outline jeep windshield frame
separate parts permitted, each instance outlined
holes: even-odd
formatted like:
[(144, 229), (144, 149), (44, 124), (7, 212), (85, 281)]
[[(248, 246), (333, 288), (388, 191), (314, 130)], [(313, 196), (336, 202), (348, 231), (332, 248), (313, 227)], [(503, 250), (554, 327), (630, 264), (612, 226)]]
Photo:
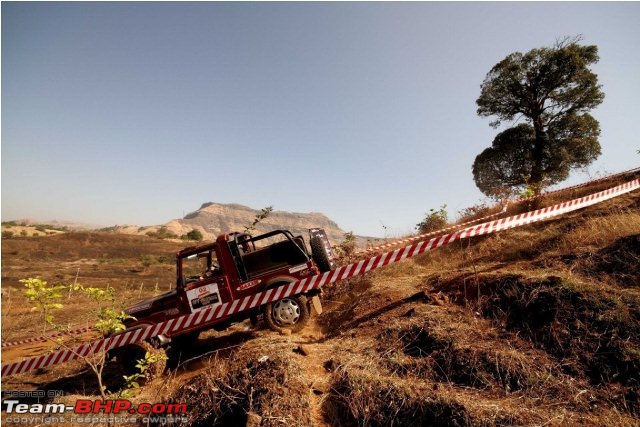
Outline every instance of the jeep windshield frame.
[(209, 253), (207, 260), (207, 264), (206, 268), (211, 268), (212, 254), (219, 260), (218, 246), (217, 242), (195, 247), (188, 247), (178, 252), (176, 258), (176, 288), (184, 288), (186, 285), (187, 279), (184, 275), (184, 268), (183, 264), (184, 260), (189, 259), (200, 254)]

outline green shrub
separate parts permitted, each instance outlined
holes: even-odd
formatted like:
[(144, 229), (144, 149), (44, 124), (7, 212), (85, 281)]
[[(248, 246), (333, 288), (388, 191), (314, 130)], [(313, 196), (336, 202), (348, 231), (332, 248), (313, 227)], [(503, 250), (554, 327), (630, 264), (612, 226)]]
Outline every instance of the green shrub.
[(528, 198), (533, 196), (537, 193), (536, 192), (533, 188), (529, 187), (527, 187), (520, 192), (519, 196), (522, 198)]
[(156, 231), (150, 231), (146, 233), (147, 236), (162, 239), (174, 239), (179, 237), (174, 233), (168, 230), (166, 226), (162, 226)]
[(486, 202), (482, 202), (477, 204), (463, 209), (458, 212), (459, 220), (458, 218), (458, 223), (465, 222), (473, 220), (498, 212), (500, 206), (489, 206)]
[(338, 253), (339, 256), (343, 256), (348, 257), (354, 254), (356, 247), (356, 240), (353, 232), (348, 232), (344, 234), (344, 240), (338, 245), (334, 247)]
[[(157, 256), (150, 254), (144, 254), (140, 256), (140, 261), (143, 267), (147, 268), (155, 264), (173, 264), (175, 260), (170, 257), (162, 255)], [(109, 263), (115, 263), (119, 262), (122, 263), (125, 261), (121, 259), (111, 260), (110, 259)]]
[(193, 229), (191, 231), (181, 237), (181, 239), (185, 240), (202, 241), (203, 239), (203, 235), (199, 230)]
[(157, 257), (157, 262), (160, 264), (172, 264), (174, 263), (174, 259), (170, 257), (162, 255), (161, 255)]
[(38, 278), (28, 278), (19, 281), (26, 286), (25, 295), (29, 301), (33, 303), (32, 311), (36, 311), (40, 312), (43, 322), (43, 333), (46, 329), (47, 324), (53, 324), (53, 317), (50, 311), (60, 309), (64, 306), (58, 302), (62, 297), (62, 291), (68, 287), (61, 285), (48, 285), (48, 283)]
[(140, 257), (142, 265), (146, 268), (153, 264), (155, 261), (155, 259), (153, 255), (145, 254)]
[(439, 210), (431, 209), (425, 215), (425, 219), (415, 226), (419, 233), (423, 234), (438, 230), (446, 227), (448, 222), (448, 217), (445, 203)]

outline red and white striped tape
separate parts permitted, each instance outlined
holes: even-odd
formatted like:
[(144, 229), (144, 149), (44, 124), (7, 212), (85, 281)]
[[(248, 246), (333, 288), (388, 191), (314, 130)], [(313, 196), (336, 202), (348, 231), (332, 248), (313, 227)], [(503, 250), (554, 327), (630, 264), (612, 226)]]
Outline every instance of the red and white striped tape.
[(625, 171), (619, 172), (599, 178), (571, 186), (558, 189), (538, 194), (509, 201), (507, 204), (513, 204), (520, 203), (526, 201), (530, 201), (539, 198), (544, 197), (561, 192), (564, 192), (595, 184), (595, 183), (600, 182), (636, 172), (640, 172), (640, 167), (635, 168), (631, 169)]
[(456, 224), (442, 229), (419, 235), (386, 243), (381, 245), (357, 251), (355, 255), (374, 252), (401, 244), (407, 243), (433, 236), (457, 229), (460, 229), (469, 225), (495, 217), (507, 212), (509, 205), (520, 203), (526, 201), (531, 201), (538, 198), (549, 196), (549, 195), (572, 190), (591, 185), (595, 183), (632, 173), (640, 171), (640, 167), (635, 168), (578, 184), (571, 186), (550, 191), (531, 196), (508, 201), (500, 212), (492, 214), (466, 222), (460, 224)]
[(260, 306), (274, 301), (320, 288), (327, 284), (346, 279), (401, 261), (452, 243), (461, 239), (488, 234), (541, 221), (602, 202), (640, 188), (640, 178), (621, 185), (593, 194), (549, 207), (514, 216), (491, 221), (451, 233), (445, 234), (379, 255), (337, 268), (322, 274), (309, 277), (302, 280), (198, 312), (185, 315), (151, 326), (83, 344), (73, 349), (58, 350), (49, 354), (3, 365), (1, 372), (2, 378), (66, 362), (103, 351), (121, 347), (162, 334), (174, 333), (192, 326), (207, 324), (217, 319)]
[(373, 247), (368, 248), (364, 250), (356, 252), (355, 256), (363, 253), (378, 252), (377, 251), (401, 244), (412, 242), (436, 235), (442, 234), (455, 229), (459, 229), (472, 224), (498, 216), (506, 212), (507, 208), (506, 204), (501, 211), (479, 218), (459, 224), (455, 224), (451, 226), (438, 230), (427, 233), (398, 240)]
[(55, 333), (47, 336), (34, 337), (16, 341), (2, 343), (1, 347), (4, 348), (12, 347), (25, 344), (37, 342), (49, 342), (61, 337), (78, 335), (92, 331), (94, 329), (91, 327), (83, 327), (67, 331)]

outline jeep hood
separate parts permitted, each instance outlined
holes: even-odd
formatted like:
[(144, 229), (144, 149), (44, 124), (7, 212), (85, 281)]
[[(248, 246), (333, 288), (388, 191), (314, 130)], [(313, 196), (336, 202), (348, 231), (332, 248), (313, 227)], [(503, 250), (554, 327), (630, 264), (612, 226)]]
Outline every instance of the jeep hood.
[(141, 312), (146, 311), (157, 305), (161, 305), (162, 301), (172, 299), (174, 299), (177, 293), (177, 290), (173, 290), (168, 292), (152, 298), (147, 299), (137, 303), (136, 304), (125, 309), (125, 313), (130, 315), (134, 315)]

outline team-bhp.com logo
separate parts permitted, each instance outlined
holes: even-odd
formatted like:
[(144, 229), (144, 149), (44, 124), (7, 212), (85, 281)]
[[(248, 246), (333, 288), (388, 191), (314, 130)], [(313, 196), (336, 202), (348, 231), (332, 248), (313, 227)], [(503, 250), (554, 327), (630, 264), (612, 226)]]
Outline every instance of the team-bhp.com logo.
[[(116, 416), (121, 415), (132, 416), (141, 415), (147, 417), (160, 416), (173, 418), (177, 422), (181, 421), (180, 415), (187, 412), (187, 404), (161, 403), (141, 403), (136, 406), (130, 401), (125, 399), (119, 399), (102, 401), (98, 400), (80, 399), (73, 405), (67, 405), (60, 403), (48, 403), (44, 404), (36, 403), (22, 403), (15, 399), (5, 399), (2, 403), (3, 409), (7, 415), (6, 422), (21, 423), (26, 416), (41, 416), (45, 417), (58, 416), (70, 412), (74, 414), (70, 419), (55, 420), (57, 421), (76, 423), (91, 422), (96, 415), (105, 415)], [(164, 422), (170, 421), (164, 418)]]

